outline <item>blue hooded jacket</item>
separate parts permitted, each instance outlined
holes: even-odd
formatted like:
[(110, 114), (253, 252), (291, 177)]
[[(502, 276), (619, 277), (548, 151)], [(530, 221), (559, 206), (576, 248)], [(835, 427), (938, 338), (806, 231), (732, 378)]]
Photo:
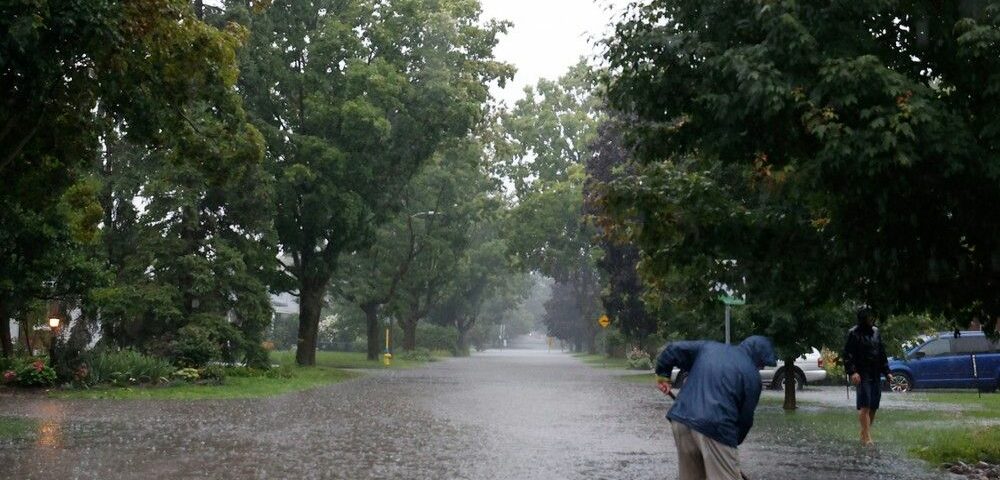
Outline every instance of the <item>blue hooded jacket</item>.
[(685, 341), (669, 343), (656, 359), (656, 374), (669, 379), (673, 367), (689, 372), (681, 393), (667, 415), (668, 420), (679, 422), (704, 435), (728, 446), (736, 447), (743, 442), (753, 424), (754, 413), (761, 393), (760, 366), (776, 364), (776, 357), (770, 340), (762, 336), (751, 336), (737, 346), (732, 346), (710, 341)]

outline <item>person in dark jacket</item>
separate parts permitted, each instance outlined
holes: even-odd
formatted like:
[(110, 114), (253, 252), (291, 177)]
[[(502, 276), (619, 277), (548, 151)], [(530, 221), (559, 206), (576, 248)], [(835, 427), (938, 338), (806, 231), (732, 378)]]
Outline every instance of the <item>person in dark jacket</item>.
[(870, 308), (860, 308), (857, 313), (858, 324), (851, 328), (848, 332), (842, 357), (846, 373), (849, 377), (851, 383), (857, 387), (856, 404), (859, 415), (861, 443), (865, 445), (873, 445), (870, 430), (880, 403), (881, 391), (881, 376), (885, 375), (890, 383), (892, 380), (885, 348), (875, 323), (876, 317)]
[(713, 480), (741, 480), (737, 448), (745, 439), (753, 424), (754, 414), (761, 392), (760, 367), (776, 364), (776, 358), (771, 342), (766, 337), (752, 336), (736, 346), (707, 341), (684, 341), (668, 344), (656, 359), (656, 374), (662, 378), (658, 386), (664, 394), (671, 395), (670, 379), (673, 367), (689, 372), (682, 391), (667, 415), (671, 423), (678, 452), (680, 480), (708, 479)]

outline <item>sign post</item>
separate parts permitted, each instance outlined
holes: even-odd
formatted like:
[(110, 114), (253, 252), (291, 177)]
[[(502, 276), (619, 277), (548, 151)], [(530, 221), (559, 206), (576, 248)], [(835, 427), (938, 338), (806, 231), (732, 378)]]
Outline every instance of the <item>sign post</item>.
[(731, 344), (731, 307), (735, 305), (746, 305), (745, 297), (736, 297), (728, 295), (720, 295), (719, 300), (725, 304), (725, 342), (727, 345)]

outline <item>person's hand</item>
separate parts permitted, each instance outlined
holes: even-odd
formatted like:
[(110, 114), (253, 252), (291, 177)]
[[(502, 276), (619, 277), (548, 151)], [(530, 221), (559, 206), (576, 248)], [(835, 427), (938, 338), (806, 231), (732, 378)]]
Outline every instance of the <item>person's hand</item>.
[(890, 384), (892, 384), (894, 377), (891, 373), (887, 374), (886, 373), (887, 382)]
[(657, 379), (657, 388), (665, 395), (669, 396), (671, 392), (671, 388), (670, 381), (662, 377)]
[(855, 373), (850, 376), (850, 380), (853, 385), (859, 385), (861, 380), (861, 376), (857, 373)]

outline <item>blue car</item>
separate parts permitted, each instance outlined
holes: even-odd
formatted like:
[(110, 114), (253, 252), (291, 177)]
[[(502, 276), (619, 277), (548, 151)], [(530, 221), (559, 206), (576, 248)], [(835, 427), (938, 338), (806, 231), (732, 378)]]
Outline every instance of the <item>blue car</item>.
[(937, 388), (973, 388), (985, 391), (996, 391), (1000, 378), (1000, 344), (989, 340), (981, 331), (963, 331), (957, 336), (952, 332), (942, 332), (932, 337), (924, 343), (907, 351), (903, 359), (892, 358), (889, 362), (889, 368), (895, 378), (890, 386), (893, 391), (903, 392), (918, 388), (924, 389)]

